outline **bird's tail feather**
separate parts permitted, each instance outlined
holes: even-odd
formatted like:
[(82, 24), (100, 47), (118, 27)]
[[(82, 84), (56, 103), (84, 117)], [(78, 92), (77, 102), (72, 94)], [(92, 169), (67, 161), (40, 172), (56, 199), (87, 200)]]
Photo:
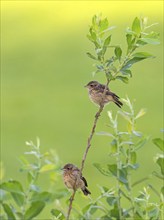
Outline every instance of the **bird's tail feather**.
[(114, 99), (114, 103), (120, 108), (124, 105), (123, 104), (120, 100), (119, 102), (119, 97), (118, 96), (114, 94), (113, 99)]
[(86, 187), (82, 189), (82, 190), (84, 194), (84, 195), (88, 196), (86, 195), (91, 194), (91, 193)]

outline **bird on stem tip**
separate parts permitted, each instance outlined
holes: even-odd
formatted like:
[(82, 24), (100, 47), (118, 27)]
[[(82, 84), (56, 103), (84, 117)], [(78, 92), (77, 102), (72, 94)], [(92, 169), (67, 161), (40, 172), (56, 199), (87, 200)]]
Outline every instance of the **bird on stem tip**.
[(63, 178), (64, 182), (68, 189), (69, 188), (74, 190), (78, 190), (76, 189), (80, 188), (84, 194), (85, 195), (91, 194), (91, 193), (87, 188), (87, 182), (85, 178), (83, 177), (81, 172), (79, 168), (72, 164), (67, 164), (62, 168), (63, 172)]
[[(119, 96), (118, 96), (114, 93), (110, 91), (108, 87), (106, 89), (106, 85), (100, 84), (99, 82), (95, 81), (90, 81), (85, 87), (88, 89), (89, 93), (89, 97), (93, 103), (94, 103), (100, 106), (103, 106), (109, 103), (109, 102), (113, 102), (120, 108), (122, 107), (123, 103), (119, 100)], [(105, 88), (106, 90), (104, 93)]]

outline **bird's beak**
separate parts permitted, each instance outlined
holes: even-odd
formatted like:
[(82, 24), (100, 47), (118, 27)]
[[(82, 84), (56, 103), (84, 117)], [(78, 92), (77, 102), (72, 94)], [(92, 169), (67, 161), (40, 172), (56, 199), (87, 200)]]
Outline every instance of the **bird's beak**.
[(85, 88), (89, 87), (88, 86), (88, 84), (83, 87)]

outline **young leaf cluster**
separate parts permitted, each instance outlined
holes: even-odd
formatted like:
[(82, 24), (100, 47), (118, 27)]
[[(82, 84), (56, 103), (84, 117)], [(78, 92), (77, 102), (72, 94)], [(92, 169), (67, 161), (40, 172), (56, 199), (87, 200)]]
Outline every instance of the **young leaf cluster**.
[(40, 175), (46, 172), (49, 173), (51, 179), (57, 178), (57, 172), (60, 167), (60, 162), (57, 156), (52, 152), (47, 152), (43, 154), (40, 151), (40, 142), (38, 138), (36, 146), (32, 141), (26, 143), (29, 149), (29, 151), (24, 154), (29, 157), (31, 155), (32, 158), (26, 159), (28, 158), (22, 157), (20, 158), (22, 165), (20, 172), (26, 172), (27, 180), (27, 187), (24, 186), (20, 181), (11, 179), (11, 180), (0, 183), (0, 191), (1, 199), (0, 197), (1, 213), (1, 219), (5, 220), (10, 219), (14, 220), (18, 219), (22, 220), (23, 219), (30, 220), (34, 218), (39, 215), (42, 210), (47, 206), (45, 205), (51, 203), (55, 200), (63, 197), (67, 194), (65, 190), (57, 191), (56, 193), (42, 190), (40, 186), (39, 186), (37, 182)]
[[(139, 19), (138, 17), (135, 18), (131, 26), (131, 28), (127, 28), (126, 33), (126, 40), (127, 46), (126, 53), (123, 53), (123, 50), (120, 45), (111, 45), (112, 40), (112, 36), (110, 33), (114, 27), (110, 26), (107, 18), (102, 19), (101, 16), (95, 15), (92, 20), (92, 23), (87, 36), (90, 41), (94, 44), (95, 54), (88, 52), (87, 55), (92, 59), (96, 61), (96, 69), (95, 73), (99, 72), (103, 72), (106, 76), (109, 81), (114, 80), (120, 80), (125, 83), (128, 83), (130, 77), (132, 77), (131, 67), (136, 63), (145, 59), (154, 57), (153, 55), (143, 51), (139, 51), (136, 49), (139, 49), (145, 45), (152, 44), (154, 45), (159, 44), (159, 34), (153, 31), (148, 31), (154, 24), (148, 26), (147, 22), (147, 18), (143, 18)], [(139, 52), (135, 52), (136, 50)]]

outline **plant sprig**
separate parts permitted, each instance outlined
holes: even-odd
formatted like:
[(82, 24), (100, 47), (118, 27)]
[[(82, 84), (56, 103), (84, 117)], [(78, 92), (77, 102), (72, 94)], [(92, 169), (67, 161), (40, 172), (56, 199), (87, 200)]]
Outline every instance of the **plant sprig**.
[[(139, 19), (137, 16), (134, 20), (131, 28), (127, 28), (126, 33), (127, 51), (124, 56), (122, 51), (121, 46), (117, 45), (117, 46), (111, 44), (112, 40), (112, 36), (109, 32), (115, 27), (109, 27), (109, 23), (107, 18), (101, 19), (100, 16), (95, 15), (92, 20), (92, 24), (89, 30), (89, 34), (87, 36), (90, 41), (94, 44), (95, 50), (95, 55), (89, 52), (87, 54), (90, 58), (96, 61), (96, 71), (93, 73), (104, 72), (109, 81), (116, 80), (120, 80), (125, 83), (128, 83), (130, 77), (132, 77), (132, 72), (130, 68), (136, 63), (145, 59), (155, 57), (151, 54), (146, 52), (138, 52), (134, 53), (137, 49), (149, 44), (154, 45), (159, 44), (159, 34), (153, 31), (147, 32), (149, 28), (157, 24), (147, 25), (147, 18), (143, 18)], [(110, 58), (106, 57), (106, 53), (108, 49), (112, 49)]]

